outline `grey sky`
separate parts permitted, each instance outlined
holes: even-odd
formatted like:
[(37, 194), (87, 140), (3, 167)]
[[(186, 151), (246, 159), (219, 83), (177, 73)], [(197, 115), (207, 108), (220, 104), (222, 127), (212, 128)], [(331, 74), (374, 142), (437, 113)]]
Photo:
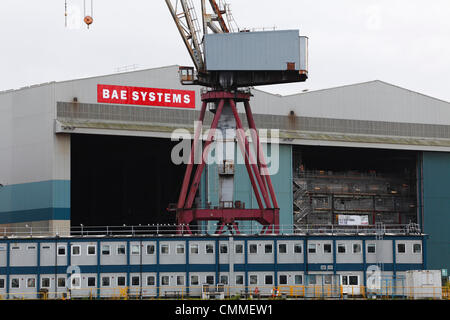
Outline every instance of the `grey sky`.
[[(450, 1), (442, 0), (229, 0), (239, 27), (254, 28), (300, 29), (301, 34), (310, 37), (310, 79), (305, 83), (266, 87), (261, 88), (274, 93), (287, 94), (299, 92), (304, 89), (313, 90), (378, 79), (445, 100), (450, 101)], [(0, 37), (1, 41), (0, 66), (0, 90), (15, 88), (40, 83), (113, 73), (118, 67), (135, 64), (141, 67), (157, 67), (176, 64), (192, 65), (174, 24), (163, 0), (94, 0), (94, 24), (88, 31), (83, 24), (78, 30), (64, 28), (64, 0), (0, 0)], [(68, 0), (69, 4), (81, 5), (83, 0)]]

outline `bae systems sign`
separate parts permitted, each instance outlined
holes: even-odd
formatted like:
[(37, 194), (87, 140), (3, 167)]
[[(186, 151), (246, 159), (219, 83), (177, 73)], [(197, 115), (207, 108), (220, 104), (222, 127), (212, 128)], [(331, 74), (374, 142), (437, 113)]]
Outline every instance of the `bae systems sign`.
[(195, 109), (195, 91), (191, 91), (168, 89), (163, 89), (147, 88), (123, 86), (105, 85), (97, 85), (98, 103), (139, 105), (146, 106), (171, 107)]

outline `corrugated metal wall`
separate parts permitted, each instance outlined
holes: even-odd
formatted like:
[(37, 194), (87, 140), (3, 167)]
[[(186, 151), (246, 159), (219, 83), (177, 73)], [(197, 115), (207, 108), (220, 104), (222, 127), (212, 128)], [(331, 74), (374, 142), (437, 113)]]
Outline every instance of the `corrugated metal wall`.
[(211, 71), (220, 70), (248, 70), (259, 71), (263, 70), (278, 71), (282, 71), (287, 70), (287, 62), (295, 63), (295, 70), (299, 70), (300, 66), (300, 39), (298, 30), (280, 30), (278, 31), (254, 32), (228, 33), (226, 34), (209, 34), (205, 36), (205, 57), (207, 70)]
[(423, 152), (423, 195), (424, 217), (424, 232), (430, 236), (427, 242), (427, 269), (441, 269), (450, 267), (450, 172), (450, 153)]

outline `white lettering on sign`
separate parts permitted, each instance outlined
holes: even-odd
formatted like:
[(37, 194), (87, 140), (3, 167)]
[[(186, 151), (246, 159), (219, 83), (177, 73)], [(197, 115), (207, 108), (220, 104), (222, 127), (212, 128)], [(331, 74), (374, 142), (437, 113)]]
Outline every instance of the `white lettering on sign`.
[(195, 91), (190, 91), (170, 89), (164, 89), (144, 88), (107, 85), (98, 85), (98, 97), (97, 101), (100, 103), (125, 104), (152, 106), (169, 107), (190, 108), (195, 108)]

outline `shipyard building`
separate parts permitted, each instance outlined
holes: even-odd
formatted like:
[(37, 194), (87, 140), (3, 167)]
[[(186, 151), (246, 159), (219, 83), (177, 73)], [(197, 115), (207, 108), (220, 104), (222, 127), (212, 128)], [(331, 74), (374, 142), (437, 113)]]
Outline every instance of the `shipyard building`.
[[(19, 230), (30, 229), (31, 233), (68, 235), (72, 229), (82, 226), (131, 226), (175, 223), (175, 215), (167, 211), (169, 204), (177, 202), (186, 166), (173, 161), (173, 151), (180, 143), (172, 133), (178, 128), (193, 133), (200, 108), (202, 87), (180, 85), (178, 65), (61, 82), (53, 82), (0, 93), (0, 234), (11, 235)], [(380, 81), (368, 82), (281, 97), (252, 88), (252, 106), (258, 128), (279, 130), (278, 158), (277, 169), (272, 180), (280, 208), (280, 232), (289, 234), (310, 229), (331, 232), (347, 226), (366, 228), (381, 225), (392, 233), (414, 226), (427, 235), (424, 246), (423, 268), (440, 269), (450, 266), (450, 232), (450, 103)], [(196, 202), (197, 207), (219, 207), (217, 166), (211, 164), (203, 174)], [(236, 165), (234, 199), (248, 209), (257, 206), (244, 165)], [(204, 125), (206, 131), (213, 117), (208, 112)]]

